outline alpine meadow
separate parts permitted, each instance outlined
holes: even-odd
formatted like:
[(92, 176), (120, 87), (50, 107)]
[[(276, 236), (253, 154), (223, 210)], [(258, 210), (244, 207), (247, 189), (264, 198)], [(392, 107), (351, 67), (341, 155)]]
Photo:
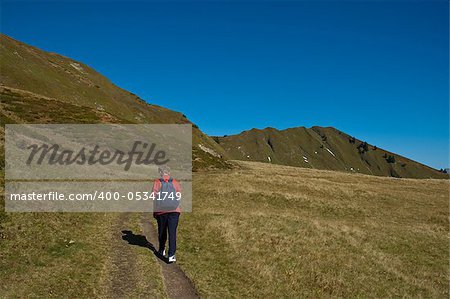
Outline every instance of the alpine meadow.
[[(213, 122), (231, 106), (237, 110), (254, 104), (253, 118), (267, 103), (223, 103), (210, 98), (201, 105), (217, 105), (213, 113), (174, 111), (177, 102), (158, 105), (118, 86), (87, 63), (36, 47), (27, 40), (5, 32), (0, 35), (0, 298), (449, 298), (449, 175), (446, 169), (436, 169), (422, 160), (381, 145), (334, 125), (306, 126), (299, 116), (297, 125), (246, 129), (237, 134), (212, 134), (200, 124), (199, 118)], [(157, 232), (162, 224), (153, 220), (160, 215), (143, 212), (6, 212), (8, 174), (6, 131), (9, 124), (181, 124), (192, 126), (192, 168), (189, 150), (189, 175), (192, 179), (192, 212), (179, 213), (176, 260), (165, 259), (157, 242), (164, 238)], [(169, 161), (157, 145), (136, 141), (128, 153), (112, 148), (97, 154), (126, 171), (145, 161), (135, 157), (146, 157), (148, 164), (155, 164), (161, 178), (148, 177), (148, 192), (154, 192), (156, 184), (173, 183), (173, 178), (163, 181), (171, 169), (158, 167)], [(233, 9), (236, 18), (226, 19), (222, 41), (239, 43), (239, 52), (226, 47), (222, 50), (245, 60), (246, 46), (266, 36), (257, 30), (274, 30), (264, 23), (257, 25), (245, 19), (242, 31), (251, 30), (251, 39), (240, 38), (235, 27), (241, 17), (239, 9)], [(80, 160), (65, 159), (59, 148), (48, 145), (31, 147), (30, 164), (37, 165), (46, 160), (66, 166), (77, 164), (88, 166), (89, 153), (85, 148), (69, 153)], [(393, 108), (381, 99), (374, 103), (357, 102), (356, 106), (386, 105), (385, 115), (367, 120), (375, 128), (389, 121), (394, 128), (400, 115), (408, 113), (401, 104)], [(276, 71), (282, 62), (268, 67), (242, 62), (242, 69), (233, 70), (222, 84), (239, 81), (251, 67), (265, 74)], [(290, 31), (294, 25), (287, 19), (285, 36), (279, 33), (275, 42), (267, 37), (267, 49), (275, 49), (271, 59), (281, 59), (290, 52), (282, 47), (282, 38), (292, 38)], [(195, 70), (191, 75), (200, 84), (194, 87), (170, 82), (160, 87), (208, 94), (207, 80), (196, 76)], [(204, 54), (191, 66), (188, 55), (180, 52), (179, 57), (171, 56), (168, 68), (174, 65), (202, 69), (209, 62)], [(195, 43), (195, 37), (161, 35), (163, 52), (178, 51), (169, 42)], [(114, 30), (114, 45), (120, 46), (130, 16), (126, 16)], [(187, 18), (194, 24), (197, 13), (206, 18), (209, 13), (206, 3)], [(133, 59), (143, 53), (138, 44), (129, 44), (138, 49), (116, 59)], [(324, 25), (317, 29), (319, 36), (345, 29)], [(367, 43), (377, 49), (385, 36), (373, 42), (364, 38), (351, 48)], [(276, 99), (271, 109), (295, 110)], [(138, 78), (142, 73), (114, 68), (115, 60), (110, 68)], [(229, 114), (230, 128), (236, 128), (240, 116)], [(211, 42), (205, 49), (214, 54), (220, 46)], [(154, 64), (165, 55), (141, 58)], [(228, 96), (233, 87), (225, 87), (216, 92)], [(240, 1), (217, 1), (232, 8)], [(178, 76), (189, 82), (189, 76), (170, 71), (174, 78)], [(349, 82), (359, 75), (342, 72)], [(368, 72), (376, 80), (376, 73), (361, 66), (360, 72)], [(411, 113), (410, 122), (416, 122), (422, 115)], [(288, 1), (280, 4), (289, 17)], [(68, 33), (57, 37), (64, 40), (74, 37)], [(254, 9), (268, 20), (271, 14)], [(184, 29), (194, 32), (200, 29), (193, 25)], [(94, 15), (98, 26), (104, 16)], [(295, 69), (295, 61), (289, 62), (286, 68)], [(329, 16), (325, 14), (319, 18), (326, 24)], [(201, 28), (213, 37), (216, 31)], [(174, 25), (181, 20), (167, 16)], [(107, 41), (109, 36), (100, 35), (95, 37)], [(215, 61), (226, 60), (218, 53)], [(136, 10), (132, 21), (141, 17)], [(326, 56), (333, 56), (333, 51), (328, 48)], [(437, 133), (424, 127), (426, 134)], [(316, 5), (307, 1), (298, 5)], [(309, 49), (306, 41), (301, 47)], [(316, 68), (328, 71), (323, 65)], [(105, 8), (105, 15), (113, 8)], [(186, 180), (179, 179), (182, 187)]]

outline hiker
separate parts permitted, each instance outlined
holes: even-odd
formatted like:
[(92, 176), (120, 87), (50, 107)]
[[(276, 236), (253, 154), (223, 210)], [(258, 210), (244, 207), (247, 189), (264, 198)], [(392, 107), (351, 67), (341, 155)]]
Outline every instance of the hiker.
[(157, 220), (158, 228), (158, 235), (159, 247), (158, 254), (164, 258), (166, 253), (165, 247), (168, 233), (169, 239), (168, 262), (175, 262), (176, 260), (175, 254), (176, 250), (176, 235), (180, 212), (181, 212), (179, 205), (181, 198), (181, 187), (179, 183), (170, 176), (170, 166), (164, 165), (158, 168), (160, 178), (155, 180), (153, 186), (153, 193), (155, 197), (154, 202), (154, 210), (153, 214), (155, 219)]

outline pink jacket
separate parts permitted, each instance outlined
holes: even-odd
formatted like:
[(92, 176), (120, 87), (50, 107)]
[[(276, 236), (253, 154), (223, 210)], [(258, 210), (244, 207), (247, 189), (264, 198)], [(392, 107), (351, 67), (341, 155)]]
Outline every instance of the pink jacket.
[[(161, 187), (161, 183), (159, 179), (155, 179), (153, 185), (153, 193), (158, 193)], [(154, 212), (153, 214), (154, 218), (155, 216), (167, 213), (176, 212), (181, 213), (181, 211), (180, 207), (177, 207), (177, 209), (170, 211), (166, 211)], [(179, 183), (179, 182), (172, 178), (172, 182), (176, 192), (181, 192), (181, 186)], [(171, 177), (167, 175), (163, 175), (163, 180), (167, 182), (170, 178)]]

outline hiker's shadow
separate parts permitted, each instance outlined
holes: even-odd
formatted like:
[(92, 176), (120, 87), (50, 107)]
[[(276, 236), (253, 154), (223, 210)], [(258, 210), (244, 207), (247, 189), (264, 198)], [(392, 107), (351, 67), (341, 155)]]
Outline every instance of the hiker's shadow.
[(135, 235), (132, 231), (128, 230), (122, 230), (122, 239), (128, 242), (128, 244), (142, 247), (150, 249), (156, 257), (157, 257), (168, 264), (168, 259), (161, 255), (156, 249), (153, 244), (149, 242), (145, 236), (141, 235)]

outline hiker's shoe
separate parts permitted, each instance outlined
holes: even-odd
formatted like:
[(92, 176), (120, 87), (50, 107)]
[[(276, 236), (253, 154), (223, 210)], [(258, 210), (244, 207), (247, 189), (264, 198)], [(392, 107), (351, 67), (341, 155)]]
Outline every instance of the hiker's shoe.
[(171, 255), (168, 259), (169, 263), (176, 262), (176, 258), (174, 254), (172, 257)]
[(166, 250), (165, 249), (161, 251), (158, 251), (158, 254), (163, 257), (165, 257), (166, 253)]

